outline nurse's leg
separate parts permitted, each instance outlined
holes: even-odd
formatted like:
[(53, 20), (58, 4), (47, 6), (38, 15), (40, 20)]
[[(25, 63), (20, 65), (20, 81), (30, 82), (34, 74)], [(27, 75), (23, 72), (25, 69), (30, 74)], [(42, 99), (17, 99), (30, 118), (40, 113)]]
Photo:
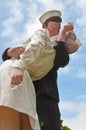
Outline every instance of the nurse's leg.
[(28, 116), (25, 114), (21, 113), (21, 130), (34, 130), (31, 128), (30, 119), (29, 121), (29, 116)]
[(0, 130), (20, 130), (20, 113), (16, 111), (15, 110), (8, 107), (0, 106)]

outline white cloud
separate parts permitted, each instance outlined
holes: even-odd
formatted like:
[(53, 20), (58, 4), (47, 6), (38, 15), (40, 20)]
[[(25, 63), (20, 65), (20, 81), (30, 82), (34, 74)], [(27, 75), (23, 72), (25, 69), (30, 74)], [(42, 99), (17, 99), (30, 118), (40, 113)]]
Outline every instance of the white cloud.
[(76, 102), (86, 102), (86, 95), (84, 94), (82, 95), (80, 95), (77, 97), (75, 99)]
[(78, 16), (76, 20), (77, 25), (80, 27), (81, 25), (81, 27), (85, 27), (86, 29), (86, 21), (85, 23), (86, 17), (86, 12), (85, 14), (86, 10), (86, 1), (84, 0), (77, 1), (79, 0), (76, 1), (76, 6), (77, 16)]
[(76, 104), (72, 102), (68, 101), (61, 101), (60, 106), (63, 111), (73, 112), (78, 111), (74, 108), (76, 108)]
[(70, 58), (69, 64), (65, 67), (64, 68), (60, 68), (58, 72), (59, 72), (59, 75), (64, 76), (62, 75), (67, 75), (74, 78), (74, 77), (80, 79), (86, 79), (86, 69), (85, 65), (86, 63), (86, 57), (84, 53), (82, 53), (82, 54), (77, 52), (77, 53), (71, 55)]
[(80, 78), (81, 79), (86, 79), (86, 71), (83, 67), (82, 69), (80, 69), (77, 73), (76, 77)]
[(85, 11), (86, 9), (86, 1), (84, 0), (78, 0), (80, 1), (76, 0), (76, 6), (80, 9), (81, 9)]
[(2, 36), (9, 36), (13, 34), (15, 35), (16, 31), (15, 25), (16, 23), (21, 21), (23, 17), (22, 12), (22, 7), (21, 3), (17, 0), (15, 2), (13, 1), (6, 2), (7, 6), (8, 6), (9, 14), (8, 18), (3, 22), (4, 29), (2, 33)]
[(70, 74), (71, 70), (70, 66), (66, 66), (68, 67), (61, 68), (57, 71), (59, 71), (59, 75), (64, 75), (62, 74), (66, 75)]
[(84, 14), (79, 18), (77, 18), (76, 23), (79, 25), (77, 26), (82, 26), (80, 27), (85, 26), (86, 26), (86, 14)]
[[(44, 0), (35, 0), (36, 1), (42, 5), (42, 6), (46, 8), (43, 9), (62, 9), (64, 4), (62, 4), (64, 3), (58, 0), (46, 0), (48, 1)], [(56, 7), (56, 5), (57, 5), (57, 6)], [(33, 0), (33, 1), (34, 1), (34, 0)]]
[(83, 56), (79, 53), (78, 52), (80, 51), (78, 50), (79, 51), (70, 55), (70, 61), (71, 59), (73, 63), (74, 62), (81, 59), (82, 57)]
[[(70, 119), (64, 119), (64, 125), (68, 126), (71, 130), (86, 130), (86, 122), (85, 124), (86, 118), (86, 110), (85, 111), (78, 114), (79, 115), (74, 118)], [(86, 106), (84, 107), (86, 108)], [(86, 104), (85, 103), (85, 105), (86, 105)], [(77, 109), (77, 108), (76, 107), (76, 109)]]
[(26, 25), (25, 23), (26, 36), (25, 37), (31, 36), (34, 32), (35, 31), (40, 28), (41, 28), (41, 24), (40, 23), (38, 24), (39, 21), (35, 21), (34, 23), (28, 23), (28, 21)]
[[(86, 121), (85, 123), (86, 119), (86, 95), (81, 95), (81, 98), (79, 95), (79, 98), (77, 97), (78, 100), (76, 100), (75, 98), (76, 102), (72, 101), (74, 102), (68, 101), (62, 101), (60, 104), (61, 113), (63, 122), (64, 125), (67, 126), (72, 130), (85, 130), (86, 128)], [(63, 116), (65, 112), (67, 113), (65, 114), (67, 115)], [(72, 117), (70, 116), (68, 115), (72, 115)], [(74, 98), (72, 99), (74, 100)], [(85, 100), (82, 100), (83, 99)]]

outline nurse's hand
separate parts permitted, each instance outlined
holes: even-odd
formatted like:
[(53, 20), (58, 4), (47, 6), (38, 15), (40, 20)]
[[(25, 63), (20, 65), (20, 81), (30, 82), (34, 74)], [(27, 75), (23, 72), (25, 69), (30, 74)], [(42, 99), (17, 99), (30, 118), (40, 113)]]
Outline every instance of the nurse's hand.
[(14, 85), (18, 85), (22, 83), (23, 79), (23, 71), (22, 70), (18, 68), (14, 68), (13, 73), (11, 77), (11, 84)]

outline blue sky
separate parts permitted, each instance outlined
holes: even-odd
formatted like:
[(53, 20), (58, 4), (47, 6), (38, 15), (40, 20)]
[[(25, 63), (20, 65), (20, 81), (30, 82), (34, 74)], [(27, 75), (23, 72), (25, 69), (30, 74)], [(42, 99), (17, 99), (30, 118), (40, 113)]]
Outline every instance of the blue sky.
[(70, 62), (65, 68), (61, 68), (58, 72), (58, 82), (60, 98), (60, 107), (62, 118), (64, 121), (64, 125), (70, 126), (71, 130), (85, 130), (86, 128), (86, 122), (85, 124), (86, 118), (86, 1), (84, 0), (66, 0), (68, 1), (60, 0), (13, 0), (15, 1), (9, 0), (2, 0), (4, 1), (0, 1), (0, 65), (2, 62), (2, 58), (1, 60), (2, 52), (8, 47), (13, 47), (20, 43), (28, 37), (31, 36), (32, 33), (39, 28), (41, 28), (41, 25), (38, 19), (41, 14), (48, 10), (54, 9), (58, 9), (61, 10), (63, 19), (62, 26), (70, 21), (74, 22), (75, 27), (75, 31), (77, 36), (81, 41), (83, 44), (79, 50), (75, 53), (71, 55), (70, 56)]

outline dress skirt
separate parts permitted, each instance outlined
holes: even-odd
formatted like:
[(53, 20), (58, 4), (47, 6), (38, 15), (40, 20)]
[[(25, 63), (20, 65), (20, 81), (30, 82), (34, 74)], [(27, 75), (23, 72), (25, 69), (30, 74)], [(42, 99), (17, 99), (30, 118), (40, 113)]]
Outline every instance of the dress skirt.
[(27, 114), (29, 116), (32, 128), (34, 127), (34, 130), (40, 130), (38, 118), (36, 110), (36, 97), (33, 83), (32, 82), (31, 78), (28, 71), (26, 70), (24, 70), (23, 75), (23, 80), (21, 84), (13, 86), (11, 84), (11, 76), (13, 72), (13, 67), (11, 65), (11, 61), (9, 60), (5, 61), (0, 67), (0, 106), (6, 106), (16, 110), (19, 112)]

